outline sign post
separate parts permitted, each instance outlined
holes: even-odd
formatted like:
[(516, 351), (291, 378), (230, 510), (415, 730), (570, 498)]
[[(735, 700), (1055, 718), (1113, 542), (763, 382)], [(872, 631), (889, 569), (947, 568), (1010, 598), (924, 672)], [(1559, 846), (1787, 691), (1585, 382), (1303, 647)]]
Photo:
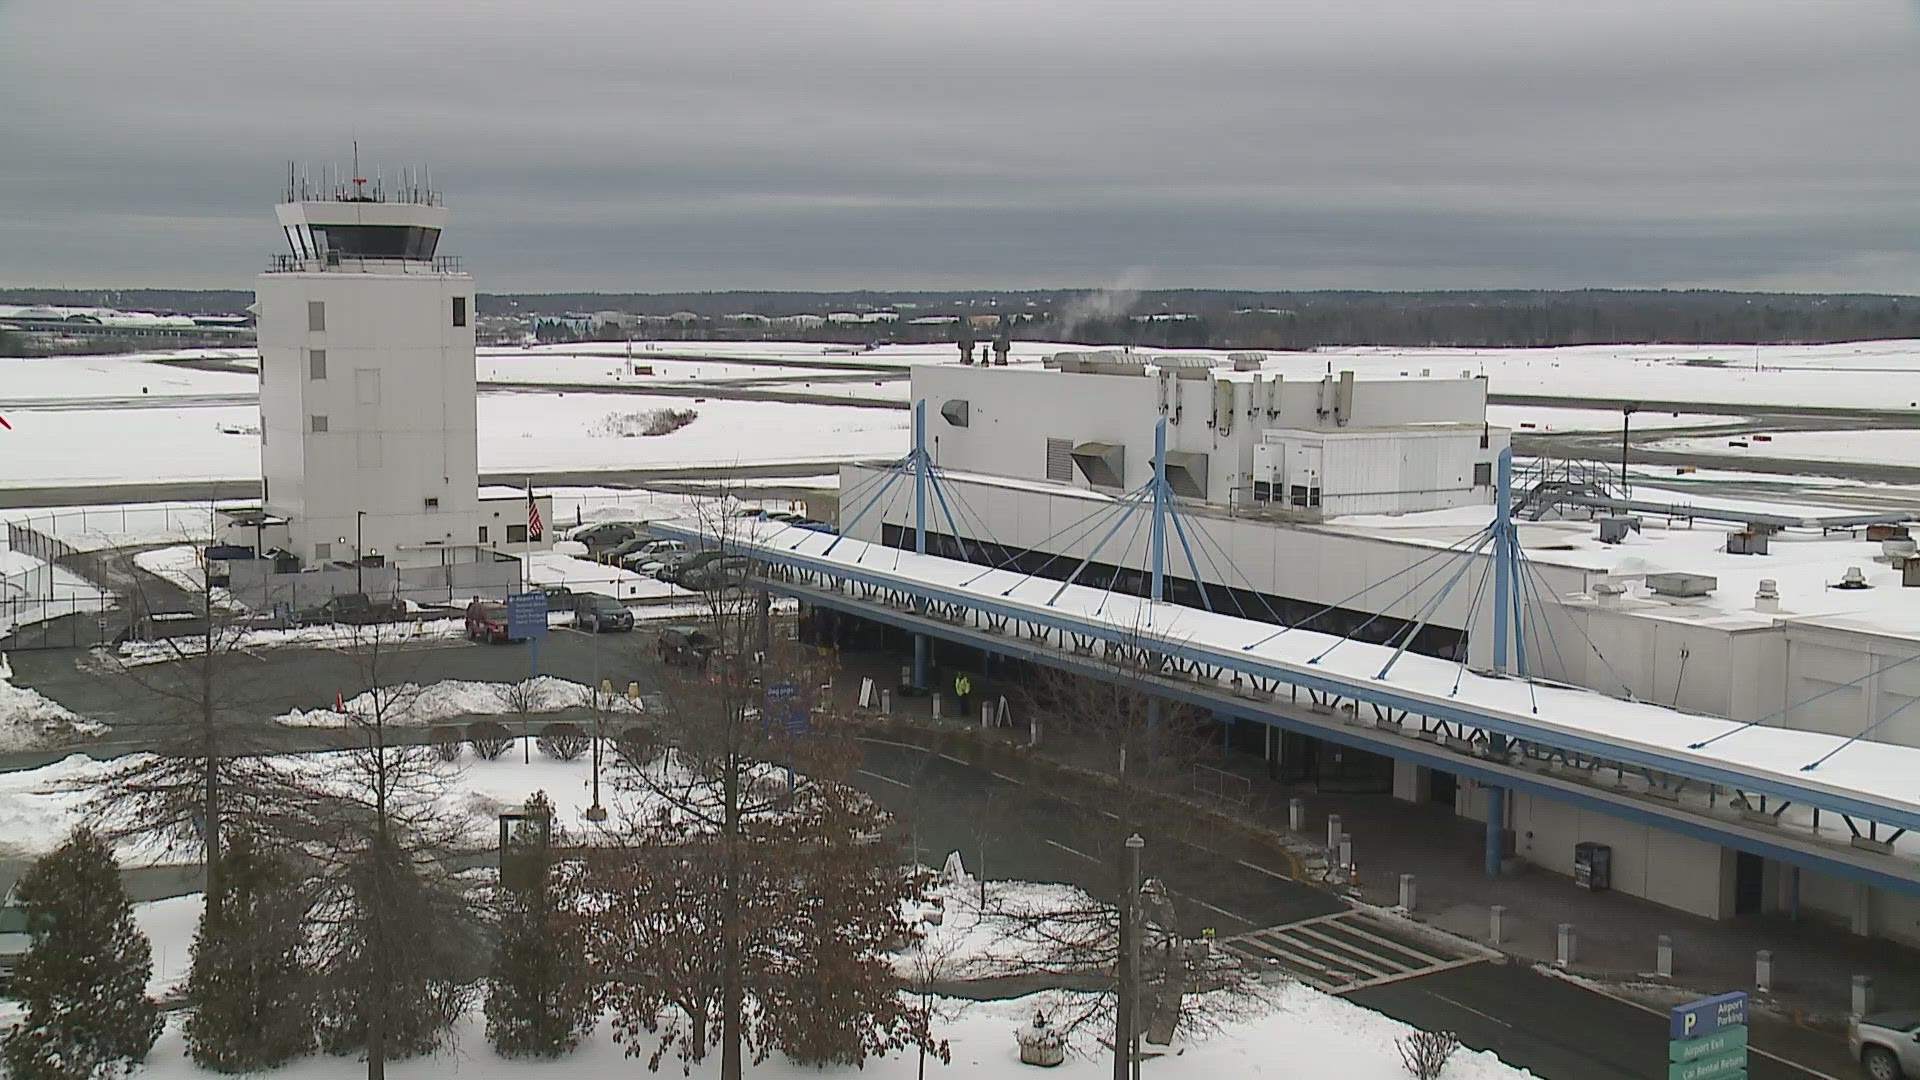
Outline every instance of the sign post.
[(1670, 1010), (1669, 1080), (1746, 1080), (1748, 1061), (1748, 998), (1746, 993), (1737, 991), (1676, 1006)]
[[(544, 592), (528, 592), (508, 595), (507, 602), (508, 640), (527, 640), (530, 645), (530, 681), (538, 675), (538, 644), (547, 632), (547, 601)], [(530, 763), (530, 721), (523, 713), (523, 763)]]
[[(766, 721), (769, 726), (779, 724), (790, 738), (798, 738), (810, 733), (810, 723), (806, 703), (800, 699), (797, 684), (791, 681), (769, 684), (766, 691)], [(794, 774), (790, 763), (786, 768), (789, 791), (793, 788)]]

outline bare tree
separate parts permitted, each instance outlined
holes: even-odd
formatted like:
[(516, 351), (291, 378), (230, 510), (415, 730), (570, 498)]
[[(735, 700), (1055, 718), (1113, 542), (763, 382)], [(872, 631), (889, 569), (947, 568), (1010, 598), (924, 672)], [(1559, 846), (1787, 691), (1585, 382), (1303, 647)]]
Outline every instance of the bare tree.
[[(857, 747), (820, 690), (830, 674), (820, 656), (770, 633), (767, 604), (755, 580), (714, 574), (698, 626), (711, 650), (705, 663), (660, 664), (663, 709), (652, 718), (669, 748), (660, 756), (634, 755), (615, 772), (627, 806), (616, 844), (601, 864), (599, 960), (608, 972), (615, 1023), (624, 1040), (655, 1036), (651, 1067), (670, 1051), (690, 1065), (717, 1046), (722, 1080), (738, 1080), (749, 1053), (757, 1060), (778, 1049), (801, 1061), (859, 1063), (867, 1054), (906, 1046), (916, 1035), (884, 951), (906, 933), (899, 908), (915, 886), (884, 834), (885, 816), (865, 795), (841, 781), (857, 760)], [(754, 526), (703, 503), (706, 526), (723, 552), (732, 548), (737, 529)]]
[(451, 771), (431, 746), (403, 737), (398, 729), (412, 711), (418, 686), (397, 677), (391, 627), (358, 627), (351, 652), (365, 689), (356, 699), (364, 705), (342, 715), (353, 744), (308, 781), (311, 807), (304, 844), (315, 865), (310, 931), (318, 949), (319, 1021), (322, 1046), (335, 1053), (364, 1050), (369, 1080), (383, 1080), (386, 1060), (432, 1052), (466, 1008), (483, 951), (474, 930), (468, 892), (454, 874), (452, 857), (464, 839), (462, 820), (448, 811), (444, 797)]
[(1450, 1059), (1460, 1045), (1458, 1038), (1451, 1032), (1417, 1031), (1411, 1035), (1394, 1040), (1408, 1074), (1416, 1080), (1438, 1080)]
[[(89, 821), (108, 842), (139, 838), (175, 853), (198, 853), (203, 861), (207, 904), (219, 906), (222, 842), (231, 820), (244, 820), (257, 834), (273, 835), (297, 793), (282, 763), (267, 753), (269, 746), (250, 708), (254, 691), (245, 674), (251, 663), (248, 614), (232, 602), (202, 563), (196, 583), (151, 583), (144, 572), (132, 574), (131, 620), (151, 624), (154, 613), (186, 615), (194, 632), (145, 639), (132, 631), (117, 647), (97, 650), (95, 657), (120, 683), (128, 699), (127, 713), (139, 717), (147, 752), (112, 762), (104, 776), (88, 778), (84, 790)], [(213, 541), (211, 534), (187, 542), (202, 552)]]

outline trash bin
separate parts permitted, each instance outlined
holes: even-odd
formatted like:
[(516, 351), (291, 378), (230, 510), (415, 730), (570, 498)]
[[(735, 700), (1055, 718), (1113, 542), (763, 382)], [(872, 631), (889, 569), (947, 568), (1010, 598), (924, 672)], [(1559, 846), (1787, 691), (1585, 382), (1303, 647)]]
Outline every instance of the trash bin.
[(1590, 842), (1576, 843), (1574, 862), (1574, 880), (1576, 885), (1592, 891), (1602, 891), (1610, 889), (1611, 849), (1609, 845)]

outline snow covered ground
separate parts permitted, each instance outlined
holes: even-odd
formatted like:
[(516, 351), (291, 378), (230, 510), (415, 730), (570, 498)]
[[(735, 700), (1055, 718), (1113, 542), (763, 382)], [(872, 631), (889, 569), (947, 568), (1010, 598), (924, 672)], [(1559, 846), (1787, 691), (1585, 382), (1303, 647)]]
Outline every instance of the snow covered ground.
[[(507, 696), (516, 684), (454, 680), (446, 680), (422, 686), (408, 682), (376, 694), (370, 690), (344, 702), (345, 715), (335, 709), (295, 710), (274, 718), (275, 723), (291, 727), (339, 727), (351, 717), (370, 717), (377, 706), (385, 705), (384, 723), (401, 726), (421, 726), (467, 716), (496, 716), (518, 712)], [(552, 676), (539, 676), (531, 681), (527, 712), (549, 713), (592, 706), (594, 688)], [(640, 711), (639, 703), (620, 698), (608, 704), (616, 712), (631, 714)]]
[[(1490, 405), (1487, 409), (1487, 419), (1490, 424), (1523, 432), (1562, 432), (1619, 431), (1621, 424), (1621, 412), (1609, 410), (1544, 406)], [(1642, 411), (1633, 415), (1632, 426), (1635, 432), (1669, 428), (1736, 425), (1744, 422), (1744, 417), (1713, 414), (1652, 412)]]
[[(216, 641), (216, 650), (247, 652), (289, 647), (343, 650), (368, 642), (368, 628), (331, 624), (282, 629), (240, 628), (222, 632)], [(389, 648), (465, 639), (465, 623), (461, 618), (439, 618), (381, 625), (379, 640)], [(114, 658), (122, 665), (133, 666), (165, 662), (200, 655), (205, 646), (205, 638), (191, 636), (155, 641), (128, 641), (120, 644)], [(238, 641), (230, 636), (239, 633)]]
[[(0, 653), (0, 752), (21, 751), (74, 744), (99, 735), (107, 730), (106, 725), (86, 720), (31, 688), (12, 685), (11, 667)], [(0, 827), (0, 836), (6, 835), (6, 829)]]
[(19, 508), (0, 511), (0, 518), (22, 524), (43, 535), (53, 537), (75, 551), (92, 551), (131, 546), (205, 541), (212, 533), (213, 510), (208, 502), (155, 502), (136, 504), (110, 504), (46, 508)]
[(1868, 429), (1853, 430), (1776, 431), (1734, 436), (1699, 436), (1664, 439), (1650, 445), (1649, 449), (1682, 451), (1737, 460), (1743, 456), (1796, 459), (1811, 462), (1857, 463), (1909, 465), (1920, 459), (1920, 429)]
[(253, 350), (200, 349), (123, 355), (0, 359), (0, 404), (15, 410), (32, 402), (91, 398), (188, 397), (216, 394), (250, 394), (257, 391), (257, 380), (252, 376), (152, 363), (158, 358), (223, 357), (234, 355), (254, 356)]
[(622, 600), (655, 601), (692, 598), (697, 595), (672, 584), (616, 567), (552, 552), (535, 552), (528, 557), (527, 577), (532, 584), (543, 586), (564, 586), (576, 593), (602, 593)]

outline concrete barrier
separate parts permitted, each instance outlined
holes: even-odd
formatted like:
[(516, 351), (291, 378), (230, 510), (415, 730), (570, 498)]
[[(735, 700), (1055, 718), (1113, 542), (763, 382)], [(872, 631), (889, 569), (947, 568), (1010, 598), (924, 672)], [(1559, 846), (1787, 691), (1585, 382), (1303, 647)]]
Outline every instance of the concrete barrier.
[(1576, 963), (1577, 951), (1577, 938), (1574, 923), (1562, 923), (1557, 925), (1555, 966), (1565, 969)]
[(1400, 907), (1409, 912), (1414, 911), (1416, 906), (1416, 891), (1415, 874), (1400, 874), (1399, 882), (1400, 892)]

